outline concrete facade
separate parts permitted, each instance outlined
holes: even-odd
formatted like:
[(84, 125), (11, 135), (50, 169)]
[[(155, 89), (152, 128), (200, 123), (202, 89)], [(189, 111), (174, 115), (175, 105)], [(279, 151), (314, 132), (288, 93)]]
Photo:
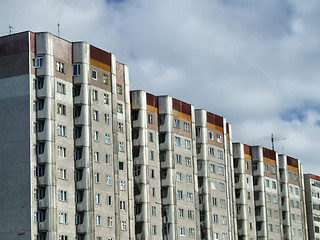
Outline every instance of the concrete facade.
[[(8, 205), (3, 212), (9, 218), (2, 217), (0, 236), (4, 239), (15, 239), (19, 234), (27, 239), (75, 239), (79, 240), (100, 239), (134, 239), (134, 223), (133, 180), (132, 171), (130, 102), (128, 68), (123, 64), (117, 63), (114, 55), (103, 51), (85, 42), (72, 43), (48, 33), (38, 33), (27, 32), (0, 38), (1, 81), (6, 88), (1, 88), (1, 110), (10, 113), (6, 118), (1, 117), (1, 124), (8, 130), (1, 134), (6, 140), (0, 148), (1, 155), (7, 157), (0, 162), (8, 161), (1, 170), (5, 172), (2, 176), (11, 175), (19, 175), (14, 184), (9, 184), (10, 190), (0, 199), (7, 199)], [(4, 67), (10, 67), (12, 71), (7, 71)], [(19, 154), (13, 149), (19, 149)]]

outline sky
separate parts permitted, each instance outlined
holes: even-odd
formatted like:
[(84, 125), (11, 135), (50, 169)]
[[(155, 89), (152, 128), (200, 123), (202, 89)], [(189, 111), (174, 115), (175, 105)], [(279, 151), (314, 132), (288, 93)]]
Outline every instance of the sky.
[(14, 33), (29, 30), (36, 32), (46, 31), (58, 34), (57, 24), (60, 23), (60, 36), (70, 41), (85, 41), (95, 46), (115, 54), (118, 61), (129, 65), (131, 90), (141, 89), (156, 95), (168, 95), (194, 105), (196, 109), (203, 109), (224, 117), (232, 124), (233, 142), (243, 142), (250, 145), (260, 145), (271, 149), (271, 132), (276, 138), (275, 151), (301, 160), (305, 173), (320, 174), (320, 0), (262, 0), (258, 1), (248, 0), (134, 0), (50, 0), (0, 0), (0, 36), (8, 34), (10, 24)]

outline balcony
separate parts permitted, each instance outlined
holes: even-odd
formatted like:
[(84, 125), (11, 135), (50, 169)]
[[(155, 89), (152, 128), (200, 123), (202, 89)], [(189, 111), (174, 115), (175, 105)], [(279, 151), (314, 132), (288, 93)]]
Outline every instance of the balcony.
[[(49, 208), (50, 204), (50, 200), (49, 202), (50, 197), (48, 195), (48, 191), (46, 190), (45, 197), (42, 199), (38, 200), (38, 208), (41, 209), (45, 208)], [(45, 188), (47, 189), (49, 188)]]
[(44, 124), (43, 127), (43, 131), (37, 133), (37, 140), (42, 141), (53, 141), (53, 135), (54, 131), (52, 131), (52, 121), (48, 119), (47, 119)]
[(146, 137), (144, 133), (144, 129), (134, 129), (132, 133), (132, 136), (133, 146), (146, 146)]
[(38, 110), (37, 113), (37, 118), (40, 119), (53, 119), (53, 116), (55, 113), (54, 109), (52, 109), (52, 99), (48, 98), (46, 98), (43, 102), (43, 108)]
[(145, 221), (146, 223), (148, 219), (147, 217), (148, 215), (147, 210), (147, 206), (148, 204), (147, 203), (143, 203), (141, 206), (141, 211), (137, 214), (135, 216), (135, 220), (136, 222), (140, 222)]
[(91, 218), (89, 217), (90, 213), (89, 212), (85, 212), (83, 216), (83, 220), (82, 223), (81, 223), (76, 226), (77, 232), (81, 234), (88, 233), (89, 233), (89, 232), (91, 228), (90, 220)]
[(132, 113), (132, 128), (143, 128), (146, 120), (147, 118), (147, 116), (144, 116), (143, 111), (139, 110), (141, 111), (133, 110)]
[(45, 173), (43, 176), (37, 178), (37, 182), (39, 186), (46, 186), (50, 185), (51, 180), (49, 172), (49, 170), (50, 169), (46, 168)]
[(163, 176), (164, 176), (163, 180), (161, 177), (161, 185), (164, 186), (173, 186), (173, 179), (177, 177), (173, 175), (173, 170), (171, 169), (167, 169), (166, 171), (162, 170)]
[[(172, 145), (171, 134), (167, 133), (159, 133), (159, 149), (162, 150), (170, 150), (172, 149)], [(181, 142), (181, 147), (183, 143), (184, 142)]]
[(79, 95), (75, 95), (74, 98), (74, 104), (77, 105), (88, 105), (89, 103), (89, 92), (88, 85), (86, 84), (82, 84), (80, 90)]
[(43, 85), (42, 88), (38, 88), (36, 92), (37, 99), (38, 98), (43, 98), (47, 97), (49, 98), (53, 98), (54, 88), (55, 90), (54, 81), (51, 76), (45, 76), (43, 81)]
[(38, 163), (43, 164), (49, 163), (51, 162), (52, 154), (51, 155), (52, 149), (52, 143), (50, 142), (46, 142), (44, 145), (44, 150), (42, 154), (39, 154), (37, 155)]
[[(178, 194), (173, 190), (173, 187), (166, 187), (161, 190), (162, 204), (165, 205), (173, 204), (174, 200), (174, 194)], [(186, 198), (186, 196), (183, 197)], [(179, 201), (178, 199), (177, 201)]]
[[(75, 147), (78, 147), (89, 146), (89, 135), (90, 137), (89, 127), (85, 126), (83, 126), (80, 131), (81, 133), (79, 137), (77, 138), (75, 138)], [(100, 137), (102, 137), (101, 135)]]
[(90, 205), (90, 200), (89, 202), (90, 196), (90, 191), (86, 190), (83, 191), (82, 201), (76, 204), (76, 208), (78, 212), (90, 211), (91, 210)]
[(159, 123), (159, 132), (172, 132), (173, 122), (173, 117), (170, 115), (162, 115), (160, 116), (161, 120)]
[(41, 66), (36, 68), (36, 75), (42, 77), (43, 77), (47, 75), (53, 75), (53, 71), (52, 66), (56, 66), (54, 64), (54, 60), (52, 56), (50, 55), (42, 55), (43, 58)]
[(175, 223), (175, 217), (174, 206), (172, 205), (168, 206), (165, 206), (162, 211), (162, 219), (164, 224), (169, 223), (167, 224)]
[(89, 178), (90, 174), (89, 169), (87, 169), (87, 168), (83, 170), (82, 174), (82, 178), (81, 180), (76, 182), (76, 188), (79, 190), (89, 189), (90, 187), (90, 176)]
[(89, 106), (87, 105), (82, 105), (81, 107), (79, 106), (80, 109), (79, 116), (75, 116), (74, 121), (75, 126), (80, 126), (89, 125)]
[(147, 176), (146, 176), (148, 173), (146, 169), (147, 169), (146, 165), (140, 165), (136, 167), (140, 167), (139, 175), (134, 176), (134, 183), (137, 184), (147, 184)]
[(135, 197), (134, 195), (135, 202), (139, 203), (143, 203), (148, 202), (148, 191), (149, 193), (148, 189), (149, 189), (147, 185), (139, 185), (139, 187), (137, 186), (135, 186)]
[(147, 156), (146, 149), (145, 147), (135, 147), (133, 150), (133, 156), (134, 164), (139, 165), (146, 165), (147, 163), (147, 158), (148, 160)]
[(160, 152), (160, 165), (161, 169), (163, 169), (172, 168), (173, 164), (173, 160), (174, 162), (175, 160), (172, 156), (172, 151), (164, 151)]
[(80, 159), (76, 159), (75, 164), (76, 164), (76, 168), (79, 169), (88, 168), (90, 164), (89, 152), (89, 148), (85, 147), (81, 148), (82, 150), (81, 154), (81, 158)]

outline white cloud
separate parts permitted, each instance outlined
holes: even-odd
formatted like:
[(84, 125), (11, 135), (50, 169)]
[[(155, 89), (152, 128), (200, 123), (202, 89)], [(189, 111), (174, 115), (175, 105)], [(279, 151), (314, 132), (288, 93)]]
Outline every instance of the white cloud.
[[(316, 0), (305, 2), (294, 0), (281, 1), (275, 0), (252, 1), (246, 0), (240, 1), (182, 0), (172, 1), (124, 0), (119, 2), (98, 0), (88, 1), (81, 0), (33, 1), (13, 1), (5, 0), (1, 2), (0, 17), (0, 34), (8, 33), (8, 24), (14, 25), (16, 31), (30, 30), (35, 31), (49, 31), (57, 34), (57, 23), (61, 23), (61, 36), (71, 41), (84, 40), (96, 46), (116, 54), (118, 60), (129, 65), (132, 89), (143, 89), (154, 94), (168, 94), (217, 114), (225, 116), (232, 124), (234, 139), (252, 144), (253, 140), (273, 133), (284, 135), (287, 139), (278, 143), (289, 156), (301, 158), (306, 172), (315, 171), (313, 166), (320, 166), (316, 159), (320, 153), (320, 127), (318, 123), (320, 111), (320, 40), (320, 29), (317, 25), (320, 21), (320, 3)], [(298, 119), (285, 120), (284, 115), (292, 113), (293, 109), (303, 113), (305, 117), (302, 121)], [(270, 143), (256, 140), (254, 144), (263, 144), (270, 148)]]

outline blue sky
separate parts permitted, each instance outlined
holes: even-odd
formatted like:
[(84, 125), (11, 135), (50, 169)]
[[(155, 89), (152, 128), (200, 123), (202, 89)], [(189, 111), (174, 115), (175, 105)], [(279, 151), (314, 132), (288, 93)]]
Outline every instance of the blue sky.
[(230, 1), (208, 0), (164, 0), (160, 1), (140, 0), (90, 0), (59, 0), (53, 1), (43, 0), (17, 1), (2, 0), (2, 6), (0, 10), (0, 35), (8, 34), (10, 23), (16, 32), (28, 30), (37, 31), (47, 31), (57, 34), (57, 22), (61, 24), (60, 31), (62, 37), (71, 41), (83, 40), (115, 54), (118, 60), (129, 65), (131, 89), (143, 89), (156, 95), (167, 94), (195, 105), (195, 108), (202, 108), (225, 117), (232, 124), (234, 141), (239, 141), (271, 147), (271, 142), (262, 139), (273, 134), (287, 138), (275, 144), (277, 151), (302, 160), (305, 172), (313, 172), (320, 175), (320, 123), (320, 4), (318, 0), (303, 1), (293, 0)]

